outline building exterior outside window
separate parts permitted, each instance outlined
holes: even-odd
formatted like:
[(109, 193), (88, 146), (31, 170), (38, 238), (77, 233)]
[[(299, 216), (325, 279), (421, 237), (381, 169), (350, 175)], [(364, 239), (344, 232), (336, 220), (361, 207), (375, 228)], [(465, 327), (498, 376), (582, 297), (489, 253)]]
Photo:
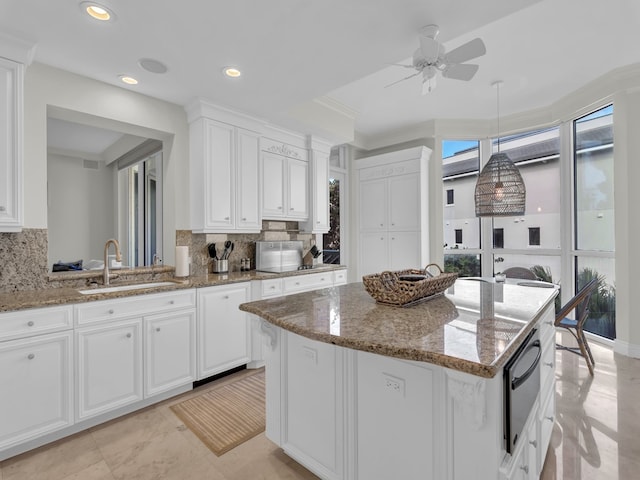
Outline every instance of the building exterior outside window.
[(532, 246), (540, 246), (540, 228), (538, 227), (529, 227), (528, 231), (529, 237), (529, 245)]
[(494, 228), (493, 231), (493, 247), (497, 249), (498, 248), (504, 248), (504, 229), (502, 228)]
[(453, 189), (449, 189), (446, 191), (447, 197), (446, 204), (449, 205), (453, 205), (454, 203), (454, 191)]

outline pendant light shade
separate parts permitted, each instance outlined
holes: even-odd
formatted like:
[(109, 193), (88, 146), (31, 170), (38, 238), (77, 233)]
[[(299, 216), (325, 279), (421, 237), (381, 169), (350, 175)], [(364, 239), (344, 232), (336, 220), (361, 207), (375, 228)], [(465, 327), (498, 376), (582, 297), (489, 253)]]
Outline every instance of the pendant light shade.
[(525, 209), (526, 189), (521, 175), (518, 169), (510, 159), (507, 154), (498, 152), (492, 155), (477, 179), (475, 190), (475, 209), (477, 217), (490, 216), (513, 216), (524, 215)]
[(514, 216), (525, 215), (526, 191), (524, 182), (518, 168), (511, 160), (506, 153), (501, 153), (499, 139), (500, 135), (499, 120), (499, 89), (501, 82), (494, 82), (498, 92), (498, 152), (492, 155), (478, 177), (475, 189), (475, 211), (477, 217)]

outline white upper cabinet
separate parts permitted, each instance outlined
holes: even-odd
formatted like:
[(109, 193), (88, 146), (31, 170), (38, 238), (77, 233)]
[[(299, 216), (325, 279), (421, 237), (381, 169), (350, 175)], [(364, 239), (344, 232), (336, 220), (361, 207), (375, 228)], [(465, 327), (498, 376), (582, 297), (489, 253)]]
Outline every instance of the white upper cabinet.
[(190, 124), (191, 220), (193, 232), (208, 233), (222, 233), (238, 231), (258, 233), (261, 228), (259, 197), (260, 186), (259, 177), (259, 145), (260, 137), (258, 133), (208, 118), (198, 118)]
[(24, 65), (7, 59), (0, 56), (0, 232), (19, 232), (23, 226), (23, 121), (22, 117), (23, 105), (23, 83)]
[(276, 142), (270, 139), (262, 139), (262, 217), (266, 219), (305, 220), (309, 219), (309, 200), (308, 196), (309, 176), (308, 151), (305, 149)]
[(301, 229), (306, 232), (315, 233), (327, 233), (330, 227), (329, 206), (329, 153), (327, 152), (312, 150), (311, 155), (309, 178), (309, 191), (310, 205), (309, 220), (305, 224), (301, 225)]

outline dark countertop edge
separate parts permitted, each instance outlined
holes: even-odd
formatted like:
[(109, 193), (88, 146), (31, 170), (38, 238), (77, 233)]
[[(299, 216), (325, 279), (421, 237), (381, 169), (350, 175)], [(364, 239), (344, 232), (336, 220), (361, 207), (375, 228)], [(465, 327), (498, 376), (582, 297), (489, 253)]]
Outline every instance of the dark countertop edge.
[[(468, 360), (426, 350), (418, 350), (414, 348), (406, 348), (380, 343), (361, 343), (353, 339), (318, 333), (312, 330), (295, 326), (266, 313), (253, 305), (251, 302), (239, 305), (240, 310), (256, 315), (268, 322), (283, 329), (310, 339), (347, 348), (381, 355), (409, 361), (423, 362), (470, 374), (479, 377), (490, 379), (500, 373), (508, 360), (519, 347), (541, 318), (544, 311), (554, 300), (558, 292), (557, 288), (554, 294), (543, 307), (539, 308), (533, 317), (522, 329), (500, 356), (490, 365), (484, 365)], [(457, 367), (451, 363), (458, 363)]]
[[(79, 290), (87, 290), (92, 287), (80, 288), (63, 287), (38, 290), (27, 290), (12, 292), (0, 293), (0, 313), (63, 305), (154, 294), (193, 288), (202, 288), (246, 282), (256, 281), (348, 269), (343, 265), (332, 265), (328, 264), (312, 269), (278, 273), (267, 273), (254, 270), (247, 272), (233, 272), (226, 274), (210, 274), (198, 277), (189, 277), (185, 279), (160, 277), (156, 279), (139, 282), (112, 282), (110, 286), (116, 286), (141, 283), (153, 283), (163, 281), (173, 281), (174, 285), (161, 286), (117, 292), (99, 293), (86, 295), (79, 293)], [(168, 271), (173, 271), (173, 267), (162, 266), (156, 268), (155, 272)], [(68, 272), (72, 279), (93, 277), (77, 277), (84, 272)], [(144, 268), (146, 274), (151, 272), (151, 267)], [(64, 276), (67, 272), (63, 272)]]

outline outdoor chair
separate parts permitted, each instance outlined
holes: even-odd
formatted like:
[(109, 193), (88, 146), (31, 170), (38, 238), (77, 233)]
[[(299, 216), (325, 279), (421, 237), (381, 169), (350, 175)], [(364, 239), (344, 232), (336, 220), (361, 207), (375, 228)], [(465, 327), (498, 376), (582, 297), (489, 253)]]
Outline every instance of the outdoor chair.
[[(581, 355), (585, 360), (588, 368), (591, 375), (593, 375), (595, 362), (583, 330), (583, 327), (589, 315), (589, 303), (591, 296), (597, 288), (598, 280), (595, 278), (588, 283), (565, 305), (561, 309), (556, 315), (555, 326), (564, 328), (571, 333), (578, 343), (578, 347), (569, 347), (557, 344), (557, 348)], [(575, 320), (566, 316), (575, 310)]]
[(537, 280), (536, 276), (530, 269), (523, 267), (512, 267), (505, 269), (502, 273), (508, 278), (522, 279), (529, 280)]

